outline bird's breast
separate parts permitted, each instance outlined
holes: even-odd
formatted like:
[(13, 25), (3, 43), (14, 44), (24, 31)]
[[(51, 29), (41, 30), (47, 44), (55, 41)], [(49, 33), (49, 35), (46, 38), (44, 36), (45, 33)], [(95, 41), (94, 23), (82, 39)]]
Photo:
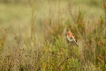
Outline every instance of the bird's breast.
[(72, 34), (71, 33), (67, 33), (66, 35), (72, 37)]

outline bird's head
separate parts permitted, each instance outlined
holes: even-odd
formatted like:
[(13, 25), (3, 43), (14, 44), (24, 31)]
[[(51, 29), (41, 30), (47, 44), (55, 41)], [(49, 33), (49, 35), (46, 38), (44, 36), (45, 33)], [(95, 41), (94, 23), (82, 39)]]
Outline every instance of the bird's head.
[(66, 32), (71, 31), (69, 30), (71, 29), (67, 28)]

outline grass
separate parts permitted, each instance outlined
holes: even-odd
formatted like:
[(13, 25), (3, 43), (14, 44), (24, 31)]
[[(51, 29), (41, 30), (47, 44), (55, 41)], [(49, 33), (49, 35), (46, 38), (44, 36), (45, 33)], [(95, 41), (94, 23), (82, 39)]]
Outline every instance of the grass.
[[(1, 29), (0, 34), (0, 71), (105, 71), (106, 69), (106, 42), (106, 26), (105, 28), (106, 23), (105, 21), (106, 7), (104, 3), (102, 9), (102, 2), (98, 3), (100, 1), (96, 2), (97, 5), (91, 7), (89, 6), (92, 2), (91, 1), (87, 2), (84, 2), (85, 4), (83, 5), (83, 1), (79, 0), (80, 1), (72, 1), (72, 3), (65, 1), (47, 1), (40, 3), (40, 1), (39, 1), (35, 4), (36, 3), (32, 2), (31, 1), (29, 5), (25, 4), (26, 5), (16, 4), (17, 5), (11, 4), (7, 4), (1, 3), (0, 6), (0, 18), (1, 22), (0, 26), (2, 26), (0, 29)], [(66, 28), (70, 28), (78, 40), (78, 43), (79, 47), (73, 46), (75, 45), (71, 43), (67, 43), (65, 36), (65, 34)], [(5, 32), (5, 28), (7, 29)]]

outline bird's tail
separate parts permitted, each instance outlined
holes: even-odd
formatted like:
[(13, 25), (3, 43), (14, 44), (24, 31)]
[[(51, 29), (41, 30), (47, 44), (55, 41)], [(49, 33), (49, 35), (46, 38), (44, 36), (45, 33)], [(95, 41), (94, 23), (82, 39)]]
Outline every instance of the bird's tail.
[(79, 47), (76, 41), (74, 41), (77, 47)]

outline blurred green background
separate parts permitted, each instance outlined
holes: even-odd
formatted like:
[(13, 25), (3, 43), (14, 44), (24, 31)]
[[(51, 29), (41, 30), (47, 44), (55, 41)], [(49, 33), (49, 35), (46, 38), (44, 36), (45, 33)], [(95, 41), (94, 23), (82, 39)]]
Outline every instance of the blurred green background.
[[(86, 19), (84, 20), (88, 21), (88, 19), (96, 20), (98, 18), (102, 15), (103, 15), (103, 11), (102, 7), (103, 1), (101, 0), (33, 0), (36, 17), (35, 21), (36, 27), (35, 25), (36, 31), (38, 31), (39, 32), (42, 25), (40, 25), (40, 20), (45, 20), (50, 17), (50, 9), (52, 14), (52, 19), (58, 19), (58, 12), (60, 11), (62, 14), (62, 18), (65, 20), (69, 18), (72, 19), (69, 16), (68, 8), (68, 4), (70, 3), (72, 7), (73, 13), (74, 15), (78, 13), (76, 12), (80, 9), (81, 11), (85, 11), (85, 17)], [(18, 33), (20, 28), (21, 32), (21, 34), (24, 34), (24, 36), (27, 32), (29, 35), (30, 31), (30, 28), (29, 28), (31, 20), (32, 11), (29, 0), (0, 0), (0, 25), (1, 27), (9, 29), (11, 32), (11, 30)]]
[[(72, 19), (69, 16), (68, 8), (68, 4), (70, 3), (72, 7), (72, 11), (74, 15), (76, 15), (78, 10), (80, 9), (83, 13), (83, 11), (85, 12), (85, 16), (83, 16), (87, 19), (83, 19), (87, 21), (90, 19), (95, 21), (96, 20), (101, 16), (105, 15), (104, 14), (102, 7), (103, 3), (103, 0), (33, 0), (35, 12), (36, 16), (35, 23), (37, 26), (37, 28), (35, 25), (35, 27), (39, 33), (39, 28), (43, 25), (40, 25), (41, 20), (45, 20), (49, 18), (50, 16), (50, 9), (52, 14), (52, 19), (56, 19), (55, 20), (58, 18), (59, 10), (62, 14), (62, 18), (65, 20), (69, 18)], [(19, 29), (21, 30), (22, 34), (24, 34), (30, 32), (30, 28), (29, 27), (30, 25), (32, 12), (29, 0), (0, 0), (0, 26), (4, 28), (10, 29), (8, 30), (13, 30), (15, 32), (19, 31)]]
[[(31, 14), (31, 10), (29, 4), (29, 0), (0, 0), (0, 25), (4, 25), (9, 24), (11, 25), (19, 23), (22, 25), (22, 24), (26, 24), (30, 22)], [(79, 8), (86, 11), (87, 15), (91, 17), (94, 17), (95, 14), (95, 17), (99, 16), (103, 14), (103, 11), (101, 7), (103, 3), (103, 1), (101, 0), (68, 0), (70, 1), (66, 0), (60, 0), (61, 9), (63, 9), (67, 7), (67, 3), (70, 2), (71, 2), (72, 5), (75, 10)], [(57, 10), (58, 4), (59, 4), (58, 2), (60, 1), (56, 0), (34, 0), (35, 1), (34, 5), (35, 4), (37, 12), (37, 15), (38, 17), (42, 15), (43, 14), (45, 14), (46, 17), (48, 14), (49, 9), (47, 8), (49, 7), (48, 2), (49, 1), (51, 2), (52, 6), (54, 6), (54, 11)]]

